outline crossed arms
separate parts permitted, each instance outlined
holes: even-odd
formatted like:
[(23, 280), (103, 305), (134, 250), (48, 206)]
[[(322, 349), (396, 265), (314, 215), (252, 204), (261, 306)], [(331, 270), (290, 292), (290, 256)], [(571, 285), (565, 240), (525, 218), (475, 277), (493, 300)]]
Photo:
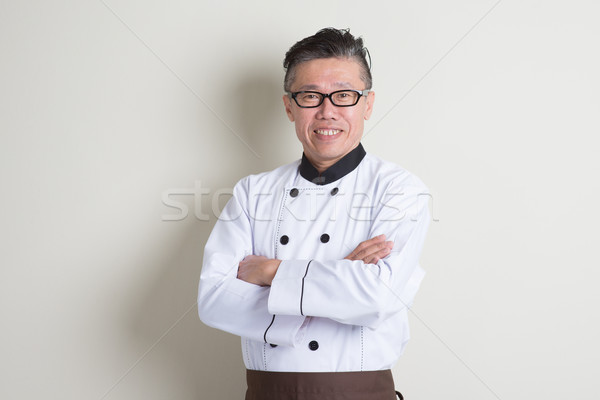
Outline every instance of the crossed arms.
[[(344, 258), (339, 260), (280, 260), (254, 255), (253, 229), (246, 215), (248, 196), (241, 185), (225, 208), (206, 245), (198, 298), (199, 316), (207, 325), (254, 340), (293, 346), (306, 316), (325, 317), (341, 323), (376, 328), (382, 321), (411, 303), (423, 273), (417, 265), (429, 220), (427, 201), (414, 208), (416, 195), (424, 189), (419, 185), (411, 189), (403, 185), (395, 191), (403, 190), (406, 195), (393, 197), (394, 203), (387, 204), (374, 217), (369, 234), (372, 238), (362, 242)], [(393, 219), (399, 210), (413, 210), (400, 221)], [(269, 325), (268, 336), (264, 331)]]
[[(264, 256), (248, 255), (240, 262), (238, 267), (237, 278), (244, 281), (261, 286), (270, 286), (282, 260), (274, 259), (270, 259)], [(370, 239), (362, 242), (347, 256), (343, 259), (352, 260), (360, 260), (367, 264), (375, 264), (381, 259), (389, 255), (395, 244), (391, 241), (386, 241), (386, 235), (382, 234)]]

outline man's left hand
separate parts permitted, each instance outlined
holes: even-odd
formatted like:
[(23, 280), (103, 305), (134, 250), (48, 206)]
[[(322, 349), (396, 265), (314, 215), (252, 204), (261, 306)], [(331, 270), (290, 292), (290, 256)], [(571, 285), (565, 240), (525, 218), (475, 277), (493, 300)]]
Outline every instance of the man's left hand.
[(269, 259), (263, 256), (247, 255), (239, 264), (237, 278), (247, 282), (262, 286), (270, 286), (281, 261), (277, 259)]

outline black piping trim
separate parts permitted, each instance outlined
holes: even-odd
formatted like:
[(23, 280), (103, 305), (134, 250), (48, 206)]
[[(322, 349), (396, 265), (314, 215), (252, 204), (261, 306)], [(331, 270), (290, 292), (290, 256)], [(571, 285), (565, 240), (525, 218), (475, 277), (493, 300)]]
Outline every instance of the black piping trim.
[(305, 274), (302, 279), (301, 297), (300, 300), (300, 312), (302, 316), (304, 316), (303, 311), (302, 303), (303, 303), (304, 286), (304, 282), (308, 272), (309, 267), (312, 261), (311, 259), (307, 265), (306, 269)]
[(269, 325), (265, 331), (264, 334), (263, 338), (265, 343), (269, 343), (267, 341), (267, 333), (271, 326), (273, 325), (276, 315), (273, 315), (271, 323)]

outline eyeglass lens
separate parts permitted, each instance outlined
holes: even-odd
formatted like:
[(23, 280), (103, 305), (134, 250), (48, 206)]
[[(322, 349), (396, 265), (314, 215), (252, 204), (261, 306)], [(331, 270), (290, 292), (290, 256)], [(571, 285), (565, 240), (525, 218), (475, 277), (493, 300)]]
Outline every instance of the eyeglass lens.
[[(351, 106), (356, 104), (361, 94), (355, 91), (348, 90), (346, 91), (337, 91), (330, 94), (330, 99), (334, 105), (341, 106)], [(325, 95), (318, 92), (307, 91), (305, 92), (298, 93), (295, 98), (299, 106), (304, 107), (314, 107), (318, 106), (323, 102)]]

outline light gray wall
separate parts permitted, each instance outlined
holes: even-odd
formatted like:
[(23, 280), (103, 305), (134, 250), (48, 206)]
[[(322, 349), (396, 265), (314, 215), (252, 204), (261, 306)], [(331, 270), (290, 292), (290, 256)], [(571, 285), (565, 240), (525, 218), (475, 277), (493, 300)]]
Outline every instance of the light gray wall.
[[(434, 218), (421, 262), (428, 273), (411, 314), (413, 338), (393, 374), (408, 399), (596, 399), (600, 327), (597, 312), (599, 198), (598, 159), (600, 71), (598, 3), (591, 1), (305, 1), (301, 2), (95, 1), (5, 1), (0, 2), (0, 231), (2, 247), (0, 258), (0, 397), (15, 399), (242, 399), (244, 371), (237, 338), (201, 325), (194, 304), (204, 244), (216, 219), (213, 212), (228, 196), (219, 196), (246, 174), (270, 169), (298, 158), (301, 150), (281, 105), (282, 58), (289, 45), (325, 26), (346, 27), (364, 37), (372, 56), (377, 103), (363, 142), (369, 152), (398, 163), (421, 177), (432, 190)], [(162, 201), (167, 196), (190, 207), (186, 219)], [(191, 192), (199, 184), (197, 205)]]

